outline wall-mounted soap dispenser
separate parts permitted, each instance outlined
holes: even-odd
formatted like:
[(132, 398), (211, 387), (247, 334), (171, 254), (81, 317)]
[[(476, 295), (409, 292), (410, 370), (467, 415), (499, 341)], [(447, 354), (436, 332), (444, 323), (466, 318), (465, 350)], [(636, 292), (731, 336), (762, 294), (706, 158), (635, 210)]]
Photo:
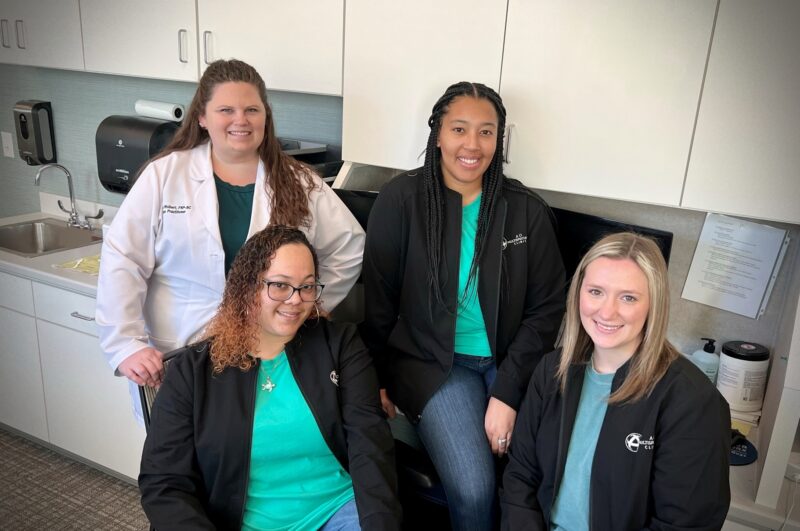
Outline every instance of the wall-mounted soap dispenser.
[(14, 108), (14, 117), (20, 158), (26, 161), (27, 165), (38, 165), (56, 162), (56, 148), (54, 139), (52, 111), (50, 102), (35, 100), (25, 100), (17, 102)]

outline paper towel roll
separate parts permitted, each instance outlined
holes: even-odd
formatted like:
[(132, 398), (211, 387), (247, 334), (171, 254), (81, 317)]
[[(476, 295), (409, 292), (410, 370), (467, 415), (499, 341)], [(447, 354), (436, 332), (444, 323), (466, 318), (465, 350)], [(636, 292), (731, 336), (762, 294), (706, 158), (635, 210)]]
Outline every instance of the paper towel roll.
[(180, 122), (183, 120), (185, 113), (184, 105), (147, 100), (137, 100), (135, 103), (135, 112), (140, 115), (159, 119)]

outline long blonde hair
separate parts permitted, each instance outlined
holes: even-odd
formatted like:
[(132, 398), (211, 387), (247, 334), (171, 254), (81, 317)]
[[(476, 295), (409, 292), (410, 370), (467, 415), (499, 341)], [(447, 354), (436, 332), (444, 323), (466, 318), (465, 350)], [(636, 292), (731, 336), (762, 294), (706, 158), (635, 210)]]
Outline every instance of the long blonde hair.
[(609, 403), (634, 402), (648, 395), (666, 372), (670, 365), (680, 354), (666, 338), (669, 315), (669, 287), (666, 263), (660, 250), (653, 240), (634, 233), (624, 232), (606, 236), (592, 246), (582, 259), (577, 267), (568, 292), (565, 326), (562, 338), (562, 355), (557, 373), (562, 393), (566, 390), (568, 372), (571, 366), (589, 363), (594, 346), (592, 340), (582, 325), (580, 315), (580, 294), (587, 266), (598, 258), (629, 259), (636, 263), (647, 279), (650, 303), (642, 340), (629, 363), (629, 370), (622, 385), (609, 397)]

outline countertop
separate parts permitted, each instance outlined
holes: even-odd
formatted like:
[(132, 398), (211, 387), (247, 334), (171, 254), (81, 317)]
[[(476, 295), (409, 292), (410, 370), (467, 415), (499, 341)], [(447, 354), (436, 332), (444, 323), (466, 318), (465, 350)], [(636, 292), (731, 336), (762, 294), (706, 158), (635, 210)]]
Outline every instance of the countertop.
[[(96, 297), (97, 285), (97, 277), (85, 273), (54, 267), (54, 265), (101, 253), (101, 242), (74, 249), (56, 252), (36, 257), (23, 257), (0, 249), (0, 270), (10, 274), (69, 290), (92, 297)], [(49, 213), (38, 212), (4, 218), (0, 219), (0, 226), (48, 217), (59, 219), (66, 219)]]

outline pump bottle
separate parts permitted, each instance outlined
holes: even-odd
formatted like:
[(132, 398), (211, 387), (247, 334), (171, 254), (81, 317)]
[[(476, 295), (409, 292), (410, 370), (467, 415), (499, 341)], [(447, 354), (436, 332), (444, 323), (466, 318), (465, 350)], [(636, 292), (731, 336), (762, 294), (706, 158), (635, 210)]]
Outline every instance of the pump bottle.
[(698, 349), (689, 357), (692, 362), (699, 367), (710, 380), (715, 385), (720, 361), (718, 356), (715, 353), (715, 340), (710, 338), (700, 338), (706, 342), (702, 349)]

